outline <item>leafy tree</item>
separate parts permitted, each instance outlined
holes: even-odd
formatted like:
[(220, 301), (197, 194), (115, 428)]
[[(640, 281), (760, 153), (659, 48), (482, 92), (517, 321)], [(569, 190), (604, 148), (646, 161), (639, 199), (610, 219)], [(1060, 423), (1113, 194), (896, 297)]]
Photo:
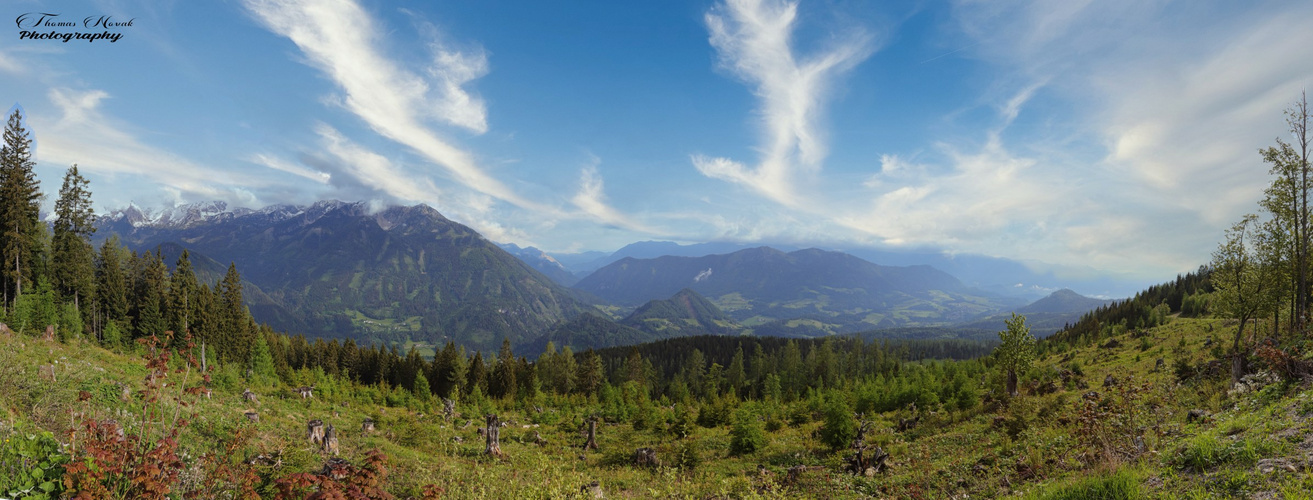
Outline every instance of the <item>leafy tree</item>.
[(35, 163), (32, 158), (30, 133), (23, 126), (24, 119), (20, 111), (16, 108), (9, 117), (3, 133), (3, 144), (0, 148), (0, 242), (0, 274), (3, 278), (5, 304), (20, 297), (24, 283), (34, 283), (36, 276), (34, 265), (40, 252), (41, 234), (45, 227), (39, 223), (39, 204), (42, 197), (34, 170)]
[(1270, 240), (1269, 231), (1264, 229), (1255, 216), (1250, 213), (1226, 232), (1225, 240), (1213, 254), (1211, 282), (1216, 290), (1214, 301), (1216, 311), (1240, 321), (1232, 342), (1232, 385), (1239, 382), (1244, 373), (1244, 361), (1249, 349), (1243, 343), (1243, 335), (1246, 324), (1272, 305), (1271, 276), (1276, 267), (1271, 262), (1272, 253), (1267, 251)]
[(94, 223), (96, 218), (92, 207), (88, 181), (79, 174), (77, 166), (73, 165), (66, 171), (55, 207), (56, 220), (53, 225), (51, 275), (53, 284), (62, 296), (71, 299), (75, 308), (80, 310), (83, 299), (93, 299), (95, 275), (94, 262), (94, 250), (90, 243), (90, 237), (95, 231)]
[(1298, 328), (1307, 320), (1309, 307), (1313, 297), (1308, 277), (1310, 264), (1310, 248), (1313, 244), (1308, 201), (1313, 185), (1310, 181), (1309, 151), (1311, 138), (1309, 132), (1310, 112), (1305, 94), (1301, 94), (1300, 100), (1286, 111), (1287, 125), (1295, 143), (1288, 143), (1278, 138), (1276, 146), (1259, 150), (1264, 162), (1270, 165), (1270, 173), (1275, 177), (1260, 204), (1272, 217), (1269, 242), (1271, 254), (1270, 261), (1279, 263), (1271, 278), (1280, 281), (1273, 286), (1281, 289), (1281, 295), (1289, 298), (1291, 324)]
[(1006, 389), (1010, 396), (1017, 396), (1018, 374), (1027, 369), (1035, 354), (1036, 346), (1036, 340), (1030, 333), (1029, 327), (1025, 323), (1025, 316), (1013, 313), (1010, 319), (1005, 320), (1008, 329), (999, 332), (1001, 344), (995, 349), (994, 354), (999, 366), (1006, 372)]

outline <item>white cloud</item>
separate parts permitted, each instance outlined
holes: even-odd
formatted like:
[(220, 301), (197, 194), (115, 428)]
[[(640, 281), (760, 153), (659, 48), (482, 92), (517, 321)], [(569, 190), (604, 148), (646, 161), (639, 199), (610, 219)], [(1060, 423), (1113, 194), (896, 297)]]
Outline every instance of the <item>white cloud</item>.
[(695, 155), (690, 159), (703, 175), (745, 185), (776, 202), (795, 207), (801, 201), (793, 190), (798, 172), (814, 172), (819, 170), (827, 152), (821, 121), (824, 105), (833, 80), (866, 58), (873, 49), (870, 37), (859, 32), (837, 40), (833, 46), (810, 57), (795, 56), (792, 40), (797, 16), (797, 3), (774, 0), (727, 0), (706, 14), (705, 21), (710, 32), (710, 42), (719, 55), (721, 66), (753, 87), (753, 92), (760, 101), (763, 142), (760, 163), (753, 168), (731, 159)]
[(37, 144), (35, 157), (40, 163), (66, 166), (77, 163), (82, 171), (95, 174), (139, 176), (149, 181), (169, 186), (176, 193), (174, 198), (193, 200), (225, 200), (244, 205), (252, 201), (251, 194), (241, 188), (261, 185), (257, 179), (227, 170), (219, 170), (199, 164), (171, 152), (144, 143), (130, 133), (131, 126), (101, 112), (100, 105), (110, 94), (100, 90), (78, 91), (65, 88), (52, 88), (47, 97), (59, 110), (60, 116), (51, 123), (45, 116), (32, 116)]
[(320, 124), (315, 128), (325, 152), (333, 156), (336, 160), (335, 164), (356, 183), (373, 189), (383, 196), (409, 202), (417, 202), (440, 206), (440, 191), (430, 178), (418, 178), (398, 168), (389, 160), (383, 156), (359, 146), (328, 125)]
[(18, 75), (22, 75), (22, 69), (18, 62), (14, 59), (2, 48), (0, 48), (0, 71), (2, 71)]
[(331, 174), (314, 169), (299, 165), (265, 154), (257, 154), (250, 157), (250, 162), (273, 169), (289, 173), (322, 184), (327, 184), (332, 178)]
[(603, 180), (596, 167), (601, 160), (593, 155), (589, 164), (581, 170), (580, 188), (571, 200), (572, 204), (588, 217), (611, 226), (656, 235), (665, 235), (662, 232), (639, 222), (615, 209), (606, 202)]
[(488, 129), (484, 103), (464, 90), (463, 86), (487, 72), (486, 56), (480, 51), (466, 53), (448, 49), (436, 41), (431, 46), (435, 52), (425, 71), (427, 78), (407, 69), (405, 65), (392, 59), (381, 48), (382, 37), (372, 16), (351, 0), (246, 0), (245, 5), (266, 28), (289, 39), (301, 49), (310, 64), (334, 81), (344, 91), (339, 104), (363, 120), (378, 134), (411, 148), (427, 159), (443, 167), (459, 182), (477, 191), (523, 208), (551, 211), (556, 209), (523, 198), (486, 172), (476, 162), (473, 155), (446, 140), (426, 122), (436, 119), (480, 134)]

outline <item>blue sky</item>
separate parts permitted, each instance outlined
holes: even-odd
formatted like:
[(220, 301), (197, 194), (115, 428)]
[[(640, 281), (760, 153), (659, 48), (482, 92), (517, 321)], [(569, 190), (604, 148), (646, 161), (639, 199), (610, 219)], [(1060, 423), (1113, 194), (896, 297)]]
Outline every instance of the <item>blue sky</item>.
[[(747, 0), (624, 2), (237, 0), (214, 2), (19, 2), (0, 8), (0, 102), (22, 106), (37, 142), (38, 173), (50, 193), (73, 162), (90, 178), (97, 208), (160, 207), (214, 199), (245, 207), (335, 199), (430, 205), (496, 240), (558, 251), (611, 250), (637, 240), (778, 242), (799, 245), (925, 249), (999, 256), (1065, 269), (1157, 281), (1205, 263), (1226, 226), (1252, 210), (1269, 178), (1256, 151), (1285, 136), (1282, 112), (1313, 79), (1313, 3), (1196, 1), (805, 1)], [(131, 22), (119, 40), (21, 40), (20, 14), (49, 12), (79, 23), (89, 15)], [(100, 32), (104, 29), (42, 27), (34, 31)]]

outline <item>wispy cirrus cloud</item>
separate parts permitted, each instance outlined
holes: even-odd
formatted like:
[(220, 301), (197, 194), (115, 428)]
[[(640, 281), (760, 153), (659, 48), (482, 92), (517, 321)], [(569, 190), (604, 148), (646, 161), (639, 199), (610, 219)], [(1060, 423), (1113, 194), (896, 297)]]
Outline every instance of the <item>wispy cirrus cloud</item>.
[(742, 184), (779, 203), (796, 207), (800, 201), (794, 189), (798, 173), (819, 171), (827, 152), (821, 120), (830, 88), (835, 78), (866, 58), (874, 49), (871, 37), (859, 30), (839, 39), (830, 47), (810, 56), (795, 55), (792, 37), (797, 19), (797, 3), (774, 0), (727, 0), (705, 15), (711, 44), (717, 51), (723, 68), (752, 87), (760, 103), (762, 135), (761, 158), (754, 168), (729, 158), (692, 155), (692, 163), (705, 176)]
[(557, 209), (522, 197), (485, 171), (470, 152), (454, 145), (434, 128), (433, 122), (444, 122), (479, 134), (487, 130), (486, 109), (482, 100), (465, 90), (465, 85), (488, 71), (486, 55), (480, 50), (464, 52), (450, 49), (436, 40), (430, 43), (432, 54), (427, 66), (419, 74), (389, 56), (380, 46), (382, 37), (373, 17), (352, 0), (245, 0), (245, 6), (267, 29), (292, 41), (305, 55), (307, 63), (322, 72), (342, 90), (338, 104), (361, 119), (380, 135), (410, 148), (425, 158), (445, 168), (455, 180), (479, 192), (523, 208), (553, 211)]
[(167, 150), (144, 143), (130, 131), (134, 128), (102, 112), (100, 103), (111, 96), (103, 90), (81, 91), (58, 87), (49, 90), (48, 97), (60, 114), (50, 122), (43, 116), (33, 116), (34, 129), (38, 131), (36, 157), (43, 164), (67, 165), (77, 163), (84, 172), (113, 176), (124, 175), (135, 176), (166, 187), (166, 191), (174, 195), (175, 201), (226, 200), (246, 204), (256, 201), (251, 191), (267, 184), (255, 177), (202, 165)]
[[(998, 85), (1018, 86), (1018, 79), (1042, 80), (1049, 98), (1061, 102), (1068, 116), (1049, 115), (1039, 118), (1070, 132), (1066, 138), (1034, 134), (1009, 137), (1007, 145), (1037, 155), (1033, 172), (1060, 184), (1064, 178), (1080, 178), (1080, 189), (1069, 189), (1060, 204), (1064, 211), (1081, 210), (1083, 217), (1028, 216), (1018, 220), (1050, 221), (1041, 233), (1057, 260), (1144, 269), (1171, 267), (1184, 270), (1204, 262), (1222, 229), (1241, 214), (1252, 210), (1267, 181), (1266, 170), (1255, 151), (1284, 133), (1280, 112), (1313, 80), (1313, 66), (1295, 63), (1313, 57), (1313, 31), (1304, 29), (1302, 20), (1313, 17), (1313, 4), (1277, 3), (1230, 13), (1217, 4), (1189, 10), (1165, 1), (1050, 2), (1029, 0), (991, 1), (962, 0), (954, 3), (953, 16), (963, 33), (977, 42), (970, 55), (995, 67)], [(1039, 190), (1051, 189), (1046, 183), (1030, 186)]]
[(587, 217), (610, 226), (654, 235), (667, 236), (667, 233), (642, 223), (627, 215), (622, 213), (607, 203), (604, 191), (604, 183), (597, 167), (601, 159), (591, 155), (590, 162), (581, 170), (580, 179), (580, 188), (571, 199), (571, 203)]

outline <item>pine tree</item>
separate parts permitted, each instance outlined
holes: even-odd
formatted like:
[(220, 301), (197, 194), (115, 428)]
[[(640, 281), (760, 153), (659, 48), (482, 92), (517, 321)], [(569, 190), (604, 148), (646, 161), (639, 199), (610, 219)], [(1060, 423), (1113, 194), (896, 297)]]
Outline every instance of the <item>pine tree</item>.
[(134, 324), (134, 338), (140, 338), (154, 335), (162, 337), (167, 327), (165, 323), (162, 308), (165, 290), (166, 270), (157, 254), (147, 252), (132, 258), (135, 277), (132, 298), (132, 307)]
[(31, 135), (23, 126), (23, 115), (16, 108), (9, 117), (3, 133), (3, 144), (0, 148), (0, 242), (0, 274), (3, 278), (4, 298), (6, 306), (20, 295), (25, 284), (30, 287), (36, 281), (35, 261), (41, 250), (40, 233), (45, 227), (39, 223), (39, 204), (42, 197), (34, 170), (35, 162), (31, 159)]
[(242, 283), (234, 263), (230, 263), (227, 273), (218, 285), (217, 316), (216, 342), (220, 355), (220, 359), (235, 361), (245, 359), (250, 345), (249, 334), (247, 330), (248, 316), (242, 301)]
[(79, 174), (77, 166), (73, 165), (66, 172), (55, 207), (56, 220), (53, 225), (52, 250), (52, 282), (61, 295), (72, 302), (79, 311), (83, 303), (94, 299), (94, 250), (90, 243), (91, 236), (95, 231), (94, 223), (96, 218), (93, 210), (87, 180)]
[(127, 325), (127, 317), (129, 308), (128, 297), (129, 292), (123, 264), (123, 256), (124, 250), (120, 244), (117, 235), (111, 235), (102, 245), (98, 254), (96, 265), (96, 290), (97, 306), (99, 319), (97, 323), (103, 325), (112, 321), (116, 323), (120, 329)]
[(505, 338), (501, 347), (492, 372), (492, 377), (489, 383), (489, 395), (495, 399), (515, 395), (517, 387), (515, 359), (512, 352), (509, 339)]
[(168, 295), (168, 316), (167, 321), (169, 328), (181, 335), (191, 331), (191, 321), (199, 285), (189, 259), (189, 251), (184, 249), (177, 261), (171, 278)]
[(486, 393), (486, 388), (488, 384), (487, 367), (480, 352), (476, 352), (473, 358), (470, 362), (467, 372), (467, 386), (466, 393), (472, 393), (477, 387), (481, 394)]
[(251, 350), (251, 356), (248, 364), (257, 382), (261, 384), (272, 384), (277, 378), (273, 357), (270, 348), (264, 335), (257, 335), (255, 343)]

